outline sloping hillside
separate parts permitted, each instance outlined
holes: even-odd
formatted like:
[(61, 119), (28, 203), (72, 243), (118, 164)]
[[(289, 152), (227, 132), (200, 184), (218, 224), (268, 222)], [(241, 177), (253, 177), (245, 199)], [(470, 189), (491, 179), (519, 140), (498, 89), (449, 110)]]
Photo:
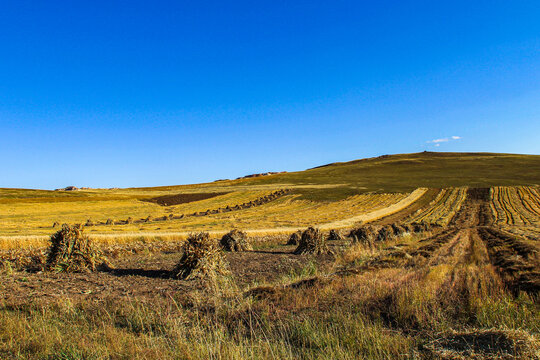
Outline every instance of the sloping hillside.
[(451, 153), (423, 152), (421, 153), (389, 155), (340, 163), (333, 163), (304, 171), (246, 180), (242, 183), (256, 184), (287, 183), (299, 185), (318, 184), (332, 184), (340, 186), (318, 189), (308, 189), (300, 190), (304, 198), (315, 200), (333, 200), (363, 192), (407, 192), (419, 187), (437, 188), (455, 186), (486, 187), (504, 185), (540, 185), (540, 155), (501, 154), (489, 153)]

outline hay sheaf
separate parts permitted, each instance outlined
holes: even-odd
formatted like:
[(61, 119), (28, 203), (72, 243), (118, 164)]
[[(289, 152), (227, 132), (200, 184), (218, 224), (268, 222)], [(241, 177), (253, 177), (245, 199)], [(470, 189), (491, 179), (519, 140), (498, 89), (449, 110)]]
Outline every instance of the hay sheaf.
[(335, 241), (342, 241), (343, 239), (343, 237), (340, 231), (339, 230), (332, 229), (329, 233), (328, 240)]
[(394, 237), (394, 232), (391, 225), (384, 225), (379, 231), (377, 237), (377, 241), (385, 241), (389, 240)]
[(183, 247), (183, 254), (179, 262), (172, 272), (172, 276), (177, 279), (188, 280), (197, 278), (210, 279), (218, 275), (224, 275), (228, 273), (228, 266), (225, 260), (219, 244), (214, 240), (209, 238), (209, 233), (190, 234)]
[(300, 241), (302, 235), (302, 231), (300, 230), (297, 231), (291, 234), (286, 245), (298, 245), (298, 244)]
[(314, 254), (318, 255), (323, 254), (332, 254), (332, 252), (327, 246), (325, 237), (320, 231), (320, 230), (313, 227), (310, 227), (303, 232), (301, 237), (297, 248), (295, 249), (294, 254), (298, 255), (303, 254)]
[(379, 229), (377, 227), (369, 225), (365, 225), (351, 231), (349, 237), (353, 238), (353, 242), (358, 242), (370, 244), (373, 243), (378, 236)]
[(234, 229), (228, 233), (223, 236), (220, 241), (221, 247), (226, 251), (247, 251), (252, 250), (252, 245), (248, 242), (246, 233), (240, 230)]
[(51, 271), (64, 272), (76, 272), (93, 271), (97, 270), (98, 264), (103, 263), (104, 258), (100, 250), (94, 246), (89, 237), (83, 234), (83, 227), (77, 224), (72, 226), (63, 223), (62, 229), (55, 233), (51, 237), (51, 245), (48, 251), (46, 263), (46, 269)]

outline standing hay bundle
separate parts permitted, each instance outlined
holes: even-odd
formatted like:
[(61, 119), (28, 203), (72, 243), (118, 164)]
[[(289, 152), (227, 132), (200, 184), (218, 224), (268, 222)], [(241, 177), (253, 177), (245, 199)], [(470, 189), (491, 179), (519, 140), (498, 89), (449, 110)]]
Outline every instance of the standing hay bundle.
[(128, 217), (126, 220), (126, 224), (131, 224), (133, 223), (133, 219), (132, 217)]
[(401, 225), (404, 230), (404, 232), (409, 233), (413, 232), (413, 230), (414, 230), (412, 225), (408, 224), (405, 224)]
[(299, 242), (298, 246), (294, 252), (294, 254), (298, 255), (303, 254), (332, 254), (326, 243), (324, 235), (319, 231), (321, 230), (311, 227), (310, 227), (303, 232)]
[(55, 221), (52, 226), (54, 228), (55, 228), (60, 225), (59, 223)]
[(216, 241), (210, 239), (208, 233), (201, 232), (196, 234), (190, 234), (183, 247), (183, 255), (179, 262), (172, 271), (172, 276), (178, 279), (187, 280), (197, 278), (213, 278), (218, 275), (223, 275), (228, 273), (228, 267), (220, 247)]
[(328, 240), (342, 241), (343, 239), (343, 237), (339, 230), (332, 229), (329, 233)]
[(226, 234), (221, 238), (220, 243), (222, 247), (226, 251), (247, 251), (252, 250), (252, 246), (249, 243), (247, 239), (247, 235), (245, 232), (235, 229)]
[(300, 241), (302, 235), (302, 231), (300, 230), (297, 231), (291, 234), (286, 245), (298, 245), (298, 244)]
[(384, 225), (379, 231), (377, 237), (377, 241), (384, 241), (389, 240), (394, 236), (394, 232), (392, 226), (388, 225)]
[(150, 215), (149, 214), (145, 220), (144, 218), (144, 222), (149, 222), (153, 221), (153, 217)]
[(90, 219), (88, 219), (85, 224), (85, 226), (94, 226), (94, 222)]
[(110, 218), (108, 218), (106, 222), (106, 225), (112, 225), (114, 224), (114, 220)]
[(60, 230), (51, 236), (51, 245), (48, 251), (46, 263), (46, 269), (59, 272), (72, 272), (95, 271), (98, 265), (103, 262), (104, 258), (100, 250), (94, 246), (88, 236), (83, 234), (83, 227), (77, 224), (72, 226), (64, 224)]
[(429, 224), (424, 222), (416, 223), (416, 222), (411, 224), (415, 233), (426, 231), (428, 231), (430, 228)]
[(172, 213), (168, 215), (169, 220), (175, 219), (174, 218), (174, 213), (173, 215)]
[(348, 236), (353, 238), (353, 242), (360, 242), (368, 244), (372, 244), (377, 236), (378, 230), (376, 227), (369, 225), (365, 226), (362, 226), (356, 229), (353, 229)]
[(400, 236), (404, 233), (407, 232), (404, 227), (398, 224), (393, 223), (391, 224), (394, 235), (395, 236)]

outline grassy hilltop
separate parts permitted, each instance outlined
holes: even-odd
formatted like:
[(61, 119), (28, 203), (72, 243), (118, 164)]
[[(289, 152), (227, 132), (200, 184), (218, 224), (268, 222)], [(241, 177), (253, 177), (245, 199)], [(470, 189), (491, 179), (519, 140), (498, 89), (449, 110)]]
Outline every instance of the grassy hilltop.
[(499, 154), (493, 153), (451, 153), (423, 152), (410, 154), (384, 155), (379, 157), (329, 164), (304, 171), (283, 174), (250, 180), (250, 184), (270, 184), (287, 183), (299, 185), (318, 184), (333, 184), (339, 186), (334, 188), (301, 190), (304, 197), (314, 200), (330, 200), (361, 192), (408, 192), (417, 187), (427, 187), (438, 188), (456, 186), (487, 187), (492, 186), (531, 185), (540, 184), (540, 155)]

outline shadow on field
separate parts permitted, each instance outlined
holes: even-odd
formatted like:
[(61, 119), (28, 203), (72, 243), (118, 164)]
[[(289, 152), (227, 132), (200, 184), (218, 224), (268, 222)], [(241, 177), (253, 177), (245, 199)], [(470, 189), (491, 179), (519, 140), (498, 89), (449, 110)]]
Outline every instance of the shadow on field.
[(286, 251), (268, 250), (252, 250), (250, 251), (245, 251), (248, 252), (262, 254), (281, 254), (290, 255), (294, 253), (291, 251)]
[(166, 279), (171, 278), (171, 272), (167, 270), (153, 270), (143, 269), (137, 268), (139, 269), (114, 269), (106, 272), (112, 275), (121, 277), (124, 276), (142, 276), (150, 278), (159, 278)]

